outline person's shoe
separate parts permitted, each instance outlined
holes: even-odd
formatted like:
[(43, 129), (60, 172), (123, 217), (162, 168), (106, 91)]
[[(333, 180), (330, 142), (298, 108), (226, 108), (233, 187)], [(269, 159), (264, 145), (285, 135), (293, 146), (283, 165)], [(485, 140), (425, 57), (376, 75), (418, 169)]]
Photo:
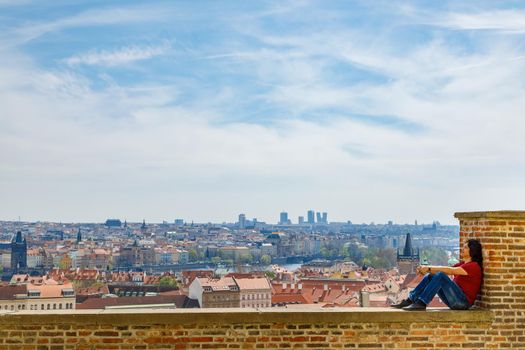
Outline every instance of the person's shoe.
[(408, 298), (403, 300), (397, 304), (391, 304), (390, 307), (401, 309), (402, 308), (410, 305), (414, 303), (409, 299)]
[(426, 304), (419, 300), (414, 303), (408, 306), (402, 308), (403, 310), (412, 311), (422, 311), (426, 310)]

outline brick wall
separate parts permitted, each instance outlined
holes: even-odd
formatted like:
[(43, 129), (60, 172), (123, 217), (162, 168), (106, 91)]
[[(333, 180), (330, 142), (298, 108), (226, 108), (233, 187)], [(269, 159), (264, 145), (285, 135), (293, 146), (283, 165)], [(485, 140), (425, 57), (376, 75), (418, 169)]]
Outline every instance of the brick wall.
[(150, 310), (82, 312), (77, 310), (70, 314), (33, 315), (17, 313), (0, 317), (0, 349), (33, 349), (44, 350), (77, 349), (81, 350), (94, 349), (288, 349), (294, 348), (313, 349), (425, 349), (454, 348), (477, 349), (483, 347), (483, 338), (492, 321), (491, 312), (483, 310), (467, 311), (433, 311), (418, 313), (395, 310), (353, 308), (349, 310), (287, 310), (275, 311), (271, 309), (260, 311), (243, 309), (232, 313), (232, 309), (181, 310)]
[(461, 246), (467, 239), (474, 238), (479, 239), (483, 246), (484, 264), (484, 279), (480, 299), (476, 302), (478, 306), (492, 311), (494, 316), (494, 322), (487, 331), (486, 346), (495, 348), (510, 347), (517, 349), (525, 349), (525, 211), (495, 211), (491, 212), (480, 212), (456, 213), (455, 217), (460, 220), (460, 240)]

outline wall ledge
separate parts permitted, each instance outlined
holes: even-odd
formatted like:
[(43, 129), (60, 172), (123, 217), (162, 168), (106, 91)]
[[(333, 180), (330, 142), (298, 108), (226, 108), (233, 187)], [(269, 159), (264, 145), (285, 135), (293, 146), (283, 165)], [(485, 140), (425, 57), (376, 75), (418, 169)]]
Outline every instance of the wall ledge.
[(129, 325), (178, 324), (228, 324), (241, 323), (245, 324), (268, 323), (286, 323), (307, 324), (332, 323), (467, 323), (492, 323), (494, 316), (492, 311), (483, 309), (457, 310), (451, 310), (447, 308), (430, 308), (425, 311), (407, 311), (389, 308), (351, 308), (319, 309), (303, 308), (283, 309), (270, 308), (266, 309), (152, 309), (130, 310), (71, 310), (49, 313), (33, 313), (29, 311), (11, 312), (0, 312), (0, 325), (14, 324), (18, 325), (55, 324), (96, 324)]
[(483, 218), (490, 219), (525, 219), (525, 211), (509, 210), (503, 210), (501, 211), (489, 211), (467, 212), (456, 212), (454, 215), (455, 218), (460, 219), (485, 219)]

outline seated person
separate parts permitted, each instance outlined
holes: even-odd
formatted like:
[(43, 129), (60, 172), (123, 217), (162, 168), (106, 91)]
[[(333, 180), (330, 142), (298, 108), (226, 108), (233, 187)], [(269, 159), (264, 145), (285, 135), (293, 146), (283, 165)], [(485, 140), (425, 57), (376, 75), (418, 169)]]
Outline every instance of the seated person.
[[(477, 240), (470, 238), (463, 247), (461, 253), (461, 259), (463, 260), (451, 267), (445, 266), (418, 266), (416, 271), (420, 274), (424, 274), (424, 277), (418, 285), (409, 294), (408, 298), (397, 304), (390, 305), (393, 307), (411, 311), (425, 310), (427, 306), (437, 293), (444, 303), (453, 310), (465, 310), (470, 308), (474, 303), (481, 287), (482, 277), (482, 268), (483, 260), (481, 243)], [(449, 275), (455, 276), (452, 281), (449, 277)]]

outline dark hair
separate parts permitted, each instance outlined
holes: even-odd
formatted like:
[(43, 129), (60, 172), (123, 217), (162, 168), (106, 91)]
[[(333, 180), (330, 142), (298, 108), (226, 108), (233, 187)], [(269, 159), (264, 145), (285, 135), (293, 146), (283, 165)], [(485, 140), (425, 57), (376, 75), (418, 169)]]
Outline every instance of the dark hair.
[(472, 261), (474, 261), (478, 263), (481, 268), (483, 268), (483, 263), (482, 246), (479, 240), (474, 239), (470, 239), (467, 241), (467, 245), (469, 249), (469, 253), (471, 257)]

